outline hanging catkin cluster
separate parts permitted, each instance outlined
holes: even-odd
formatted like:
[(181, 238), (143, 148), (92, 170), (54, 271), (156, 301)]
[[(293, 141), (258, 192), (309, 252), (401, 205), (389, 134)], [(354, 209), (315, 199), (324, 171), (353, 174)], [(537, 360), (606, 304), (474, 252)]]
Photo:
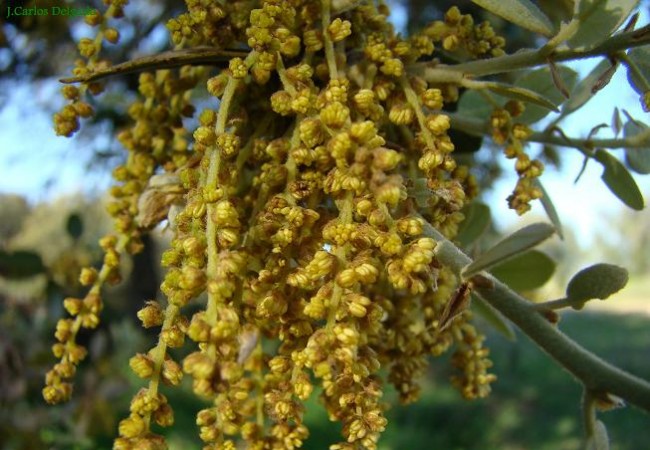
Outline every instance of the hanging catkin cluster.
[[(139, 251), (139, 236), (167, 218), (173, 240), (161, 259), (166, 272), (161, 288), (164, 300), (147, 302), (138, 315), (144, 327), (159, 327), (159, 342), (131, 358), (131, 369), (147, 383), (132, 399), (129, 416), (121, 421), (114, 449), (161, 449), (167, 446), (155, 429), (173, 425), (173, 407), (164, 392), (190, 376), (197, 396), (212, 402), (196, 416), (204, 449), (238, 449), (241, 441), (250, 449), (294, 449), (309, 436), (303, 421), (304, 403), (316, 389), (331, 419), (342, 423), (343, 441), (330, 449), (374, 449), (387, 423), (381, 398), (384, 384), (392, 382), (404, 402), (416, 401), (427, 358), (455, 348), (452, 364), (459, 370), (452, 380), (466, 398), (484, 397), (494, 381), (482, 336), (472, 324), (470, 311), (449, 312), (466, 299), (470, 289), (435, 259), (436, 242), (424, 233), (429, 224), (452, 239), (463, 219), (462, 209), (478, 192), (468, 168), (457, 164), (443, 106), (459, 99), (456, 85), (431, 84), (409, 73), (409, 65), (442, 49), (449, 54), (477, 58), (501, 55), (504, 42), (487, 24), (476, 24), (453, 7), (440, 22), (407, 39), (397, 36), (386, 20), (387, 9), (372, 2), (315, 0), (210, 1), (187, 0), (187, 12), (167, 22), (176, 49), (199, 47), (242, 50), (242, 57), (233, 57), (224, 71), (207, 66), (140, 74), (139, 99), (127, 110), (133, 123), (117, 136), (128, 153), (125, 164), (115, 169), (110, 212), (115, 219), (115, 234), (101, 240), (107, 255), (101, 271), (84, 270), (81, 281), (91, 289), (86, 299), (66, 299), (65, 306), (71, 317), (58, 322), (54, 352), (61, 360), (48, 374), (43, 394), (49, 403), (68, 400), (73, 376), (86, 351), (74, 342), (78, 329), (97, 326), (102, 284), (119, 280), (118, 265), (121, 253)], [(81, 55), (88, 59), (77, 64), (76, 76), (107, 64), (97, 59), (103, 41), (116, 42), (118, 35), (107, 23), (122, 15), (123, 2), (111, 1), (107, 13), (88, 22), (100, 28), (97, 39), (80, 42)], [(102, 89), (95, 83), (63, 91), (71, 103), (55, 117), (57, 133), (71, 135), (92, 111), (80, 98)], [(201, 84), (207, 85), (212, 107), (195, 113), (189, 94)], [(168, 350), (181, 347), (192, 349), (182, 361), (175, 360)], [(194, 131), (186, 129), (187, 118), (198, 115), (199, 125)], [(426, 189), (427, 201), (412, 196), (413, 189)], [(191, 302), (203, 306), (190, 317), (186, 306)], [(508, 129), (511, 146), (521, 133)]]

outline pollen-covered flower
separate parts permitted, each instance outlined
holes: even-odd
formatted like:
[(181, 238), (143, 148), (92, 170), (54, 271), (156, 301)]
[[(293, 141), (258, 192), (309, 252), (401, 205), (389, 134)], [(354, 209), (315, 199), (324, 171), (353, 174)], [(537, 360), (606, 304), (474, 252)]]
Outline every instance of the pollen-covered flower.
[[(453, 382), (467, 398), (483, 397), (494, 380), (481, 334), (473, 327), (470, 311), (448, 311), (458, 300), (458, 281), (436, 256), (437, 243), (429, 234), (431, 226), (453, 240), (478, 185), (469, 168), (457, 162), (450, 117), (442, 111), (458, 100), (459, 86), (453, 83), (428, 83), (416, 69), (420, 57), (440, 58), (437, 47), (462, 60), (496, 55), (504, 44), (491, 28), (452, 8), (442, 20), (409, 39), (398, 36), (387, 22), (387, 7), (368, 2), (264, 0), (235, 2), (187, 1), (187, 10), (167, 23), (172, 42), (184, 53), (197, 47), (237, 53), (228, 60), (201, 61), (207, 67), (186, 66), (140, 73), (136, 100), (127, 109), (129, 121), (117, 136), (127, 155), (113, 173), (115, 181), (108, 207), (116, 231), (99, 242), (105, 254), (101, 269), (85, 268), (78, 277), (89, 293), (63, 300), (68, 316), (57, 322), (53, 352), (59, 361), (47, 375), (43, 396), (51, 404), (69, 399), (77, 366), (88, 352), (74, 341), (80, 329), (97, 327), (102, 307), (100, 292), (105, 284), (118, 282), (123, 255), (142, 250), (142, 236), (156, 227), (170, 238), (160, 257), (164, 268), (160, 299), (144, 299), (137, 316), (144, 328), (155, 328), (156, 343), (135, 353), (128, 364), (144, 385), (131, 402), (129, 415), (119, 423), (114, 449), (163, 449), (166, 444), (155, 428), (174, 426), (174, 409), (165, 391), (187, 382), (206, 405), (195, 417), (205, 449), (300, 449), (309, 434), (304, 422), (304, 403), (317, 391), (329, 417), (341, 424), (342, 441), (330, 448), (375, 450), (387, 423), (382, 397), (386, 383), (392, 383), (403, 401), (416, 401), (428, 357), (455, 348)], [(526, 156), (523, 142), (530, 137), (530, 129), (514, 121), (523, 109), (515, 101), (493, 112), (490, 122), (495, 142), (504, 144), (520, 178), (510, 204), (520, 212), (541, 194), (533, 181), (542, 171), (541, 163)], [(119, 35), (109, 20), (122, 13), (123, 2), (108, 1), (110, 14), (85, 19), (103, 36), (80, 40), (81, 61), (73, 71), (83, 77), (98, 69), (103, 44), (117, 42)], [(62, 89), (68, 103), (54, 118), (57, 133), (71, 135), (95, 110), (87, 95), (101, 91), (100, 83)], [(210, 94), (200, 112), (193, 103), (202, 88)]]

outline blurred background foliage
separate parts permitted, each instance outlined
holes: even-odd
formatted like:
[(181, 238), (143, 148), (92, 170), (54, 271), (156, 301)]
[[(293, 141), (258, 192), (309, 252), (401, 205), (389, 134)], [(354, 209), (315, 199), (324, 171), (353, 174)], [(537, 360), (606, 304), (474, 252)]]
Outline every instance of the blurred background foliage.
[[(103, 209), (104, 197), (79, 194), (32, 205), (20, 195), (4, 194), (0, 196), (0, 448), (8, 450), (73, 449), (110, 449), (119, 417), (124, 417), (131, 394), (142, 385), (127, 367), (130, 356), (145, 349), (154, 336), (139, 327), (135, 314), (144, 301), (159, 296), (159, 256), (166, 243), (165, 230), (157, 230), (141, 254), (124, 263), (125, 282), (107, 292), (102, 325), (97, 329), (80, 337), (91, 353), (80, 369), (72, 402), (58, 407), (46, 406), (41, 396), (44, 373), (53, 362), (50, 350), (55, 322), (63, 315), (62, 298), (82, 294), (77, 278), (81, 266), (100, 264), (101, 254), (96, 240), (111, 228)], [(514, 343), (488, 330), (488, 340), (499, 379), (490, 398), (468, 404), (449, 384), (448, 361), (434, 360), (423, 382), (423, 398), (417, 404), (391, 409), (388, 428), (380, 444), (382, 449), (450, 449), (457, 450), (582, 449), (582, 427), (578, 407), (581, 388), (522, 336)], [(595, 312), (569, 313), (563, 317), (563, 329), (578, 341), (610, 361), (642, 377), (650, 379), (650, 306), (646, 303), (650, 285), (650, 212), (633, 213), (622, 210), (600, 219), (612, 224), (607, 235), (597, 236), (595, 246), (586, 250), (579, 247), (575, 236), (580, 230), (565, 229), (565, 242), (550, 242), (542, 249), (559, 263), (555, 277), (540, 292), (528, 293), (530, 299), (560, 296), (567, 281), (587, 261), (605, 260), (631, 269), (632, 284), (612, 302), (615, 310), (589, 306)], [(84, 36), (85, 28), (65, 18), (27, 17), (0, 18), (0, 86), (15, 82), (37, 87), (68, 72), (76, 54), (75, 39)], [(106, 172), (123, 156), (116, 142), (109, 139), (123, 123), (125, 109), (137, 87), (137, 74), (112, 80), (93, 121), (85, 124), (75, 145), (89, 154), (95, 176)], [(127, 8), (128, 17), (119, 25), (123, 39), (104, 55), (115, 62), (167, 49), (168, 42), (164, 27), (165, 19), (181, 12), (183, 2), (150, 0)], [(537, 45), (535, 36), (484, 12), (467, 0), (403, 0), (390, 3), (407, 14), (405, 30), (414, 30), (439, 17), (453, 4), (475, 15), (478, 21), (489, 18), (499, 33), (507, 36), (508, 52)], [(603, 416), (617, 450), (644, 450), (650, 447), (649, 417), (625, 408)], [(168, 436), (172, 449), (200, 448), (193, 417), (202, 406), (187, 385), (168, 394), (176, 412), (176, 425)], [(335, 441), (340, 430), (328, 420), (314, 394), (306, 418), (312, 434), (304, 448), (320, 449)], [(542, 0), (536, 3), (557, 23), (571, 16), (572, 0)], [(486, 148), (481, 163), (481, 185), (488, 186), (501, 172), (493, 149)], [(458, 134), (454, 140), (475, 151), (482, 141)], [(59, 100), (53, 96), (42, 108), (54, 112)], [(486, 235), (485, 244), (498, 236), (493, 228)], [(31, 6), (34, 1), (15, 1), (12, 6)], [(100, 1), (87, 1), (84, 6), (104, 7)], [(551, 149), (546, 162), (560, 161)], [(40, 7), (61, 2), (39, 0)], [(0, 88), (0, 106), (8, 94)]]

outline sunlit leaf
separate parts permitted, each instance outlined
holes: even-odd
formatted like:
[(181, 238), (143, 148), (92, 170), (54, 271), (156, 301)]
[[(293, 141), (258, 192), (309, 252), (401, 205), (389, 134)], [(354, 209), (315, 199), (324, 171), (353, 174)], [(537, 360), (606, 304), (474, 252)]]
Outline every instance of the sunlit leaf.
[(559, 237), (563, 240), (564, 238), (562, 224), (556, 209), (548, 193), (543, 186), (540, 180), (537, 177), (533, 183), (541, 190), (543, 195), (540, 200), (545, 211), (552, 224), (554, 225), (557, 233)]
[(637, 210), (642, 210), (644, 207), (644, 200), (640, 190), (635, 181), (624, 165), (613, 156), (602, 149), (598, 149), (594, 154), (594, 158), (602, 164), (604, 168), (603, 173), (601, 177), (608, 188), (625, 204), (631, 208)]
[(462, 270), (463, 277), (467, 279), (484, 270), (489, 269), (513, 257), (522, 253), (549, 238), (556, 231), (552, 225), (545, 223), (537, 223), (525, 227), (517, 231), (500, 242), (482, 254)]
[(570, 47), (573, 48), (591, 47), (604, 41), (625, 22), (632, 12), (639, 5), (639, 0), (576, 0), (574, 12), (574, 20), (578, 20), (579, 24), (578, 32), (566, 42)]
[[(650, 174), (650, 144), (646, 147), (640, 148), (629, 148), (625, 150), (625, 161), (630, 169), (640, 174)], [(628, 138), (629, 137), (634, 136), (648, 129), (646, 125), (640, 122), (629, 120), (624, 127), (624, 137)]]
[(490, 305), (479, 296), (474, 294), (472, 297), (472, 310), (480, 316), (497, 331), (503, 335), (508, 339), (512, 341), (516, 341), (516, 335), (512, 325), (501, 313)]
[(536, 289), (544, 285), (550, 279), (554, 272), (556, 266), (554, 261), (544, 253), (537, 250), (530, 250), (506, 261), (490, 270), (493, 275), (511, 288), (517, 291), (524, 291)]
[(600, 263), (591, 266), (580, 271), (570, 280), (566, 290), (566, 294), (568, 299), (579, 303), (593, 299), (599, 299), (603, 300), (622, 289), (628, 283), (628, 273), (626, 269), (615, 265), (604, 263)]
[(554, 34), (553, 25), (547, 16), (534, 4), (528, 0), (471, 0), (475, 3), (496, 15), (523, 28), (549, 37)]
[(463, 210), (465, 219), (460, 226), (456, 239), (461, 245), (461, 247), (467, 247), (478, 239), (487, 229), (491, 220), (490, 207), (478, 202), (473, 202)]
[(577, 84), (571, 93), (569, 100), (563, 104), (561, 116), (566, 116), (577, 110), (589, 101), (594, 96), (593, 89), (596, 83), (605, 72), (612, 66), (608, 59), (603, 59), (588, 75)]

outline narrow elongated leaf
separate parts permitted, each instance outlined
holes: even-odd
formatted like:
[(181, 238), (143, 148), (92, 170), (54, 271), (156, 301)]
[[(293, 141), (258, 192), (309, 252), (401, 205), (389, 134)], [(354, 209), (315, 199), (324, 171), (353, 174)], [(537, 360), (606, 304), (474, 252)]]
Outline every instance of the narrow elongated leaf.
[(566, 292), (567, 298), (576, 302), (584, 302), (593, 299), (599, 299), (603, 300), (622, 289), (628, 283), (628, 273), (626, 269), (615, 265), (603, 263), (599, 263), (586, 268), (578, 272), (570, 281), (567, 287)]
[(598, 149), (593, 157), (605, 167), (601, 177), (608, 188), (625, 204), (629, 207), (636, 210), (642, 210), (644, 207), (644, 199), (635, 181), (623, 164), (618, 161), (615, 157), (602, 149)]
[(497, 278), (516, 291), (526, 291), (536, 289), (544, 285), (550, 279), (554, 272), (556, 266), (554, 261), (544, 253), (537, 250), (531, 250), (516, 256), (493, 268), (490, 272)]
[(537, 92), (523, 87), (511, 85), (503, 83), (493, 82), (486, 82), (485, 87), (491, 91), (506, 97), (535, 104), (543, 107), (549, 110), (559, 112), (559, 110), (555, 104), (550, 100)]
[(495, 266), (513, 257), (522, 253), (549, 238), (556, 231), (552, 225), (545, 223), (537, 223), (525, 227), (512, 234), (481, 255), (462, 270), (462, 276), (467, 279), (480, 272)]
[(559, 237), (563, 240), (564, 238), (562, 224), (558, 214), (550, 196), (544, 188), (539, 178), (534, 179), (534, 183), (542, 192), (541, 202), (544, 209), (547, 215), (551, 222), (554, 226)]
[(623, 127), (623, 125), (618, 107), (615, 107), (614, 111), (612, 115), (611, 123), (611, 127), (614, 132), (616, 138), (618, 136), (620, 132)]
[(478, 239), (487, 229), (491, 220), (490, 209), (486, 205), (477, 202), (473, 202), (466, 208), (463, 211), (465, 219), (460, 226), (456, 239), (461, 245), (461, 247), (467, 247)]
[(497, 331), (504, 335), (508, 339), (512, 341), (516, 341), (516, 335), (513, 327), (511, 324), (501, 313), (486, 302), (478, 295), (472, 295), (472, 309)]
[[(650, 81), (650, 48), (647, 46), (643, 46), (632, 49), (627, 53), (628, 57), (638, 68), (646, 81)], [(628, 79), (632, 87), (638, 94), (643, 95), (645, 91), (644, 87), (645, 85), (641, 79), (632, 71), (628, 70)]]
[(572, 92), (568, 101), (563, 104), (561, 117), (565, 117), (578, 109), (588, 102), (594, 96), (593, 88), (602, 75), (612, 66), (608, 59), (603, 59), (587, 76), (576, 85)]
[(578, 31), (566, 43), (572, 48), (588, 48), (598, 44), (605, 40), (625, 22), (635, 8), (638, 6), (639, 0), (576, 0), (573, 20), (577, 20), (579, 24)]
[[(630, 148), (625, 150), (625, 161), (630, 169), (640, 174), (650, 174), (650, 144), (646, 147), (640, 148)], [(630, 120), (624, 125), (624, 136), (627, 138), (635, 135), (648, 129), (648, 127), (643, 123)]]
[(549, 18), (534, 4), (528, 0), (471, 0), (475, 3), (496, 15), (525, 29), (550, 37), (554, 34), (553, 26)]
[(564, 98), (569, 98), (570, 94), (569, 90), (564, 84), (564, 82), (561, 76), (558, 68), (556, 64), (551, 60), (549, 64), (549, 67), (553, 82), (558, 91), (561, 93)]
[[(549, 68), (545, 67), (527, 72), (516, 80), (515, 86), (492, 82), (488, 82), (487, 89), (495, 93), (494, 99), (502, 105), (510, 98), (527, 102), (525, 112), (516, 118), (517, 122), (531, 124), (540, 120), (546, 116), (552, 111), (557, 111), (557, 106), (566, 100), (555, 84), (559, 79), (564, 87), (569, 90), (573, 89), (577, 79), (577, 72), (565, 66), (556, 65), (555, 76), (558, 80), (554, 80)], [(462, 96), (458, 105), (458, 113), (465, 116), (485, 119), (489, 117), (494, 107), (476, 90), (468, 90)]]
[(592, 93), (595, 94), (599, 91), (605, 88), (611, 81), (618, 68), (619, 64), (615, 63), (608, 68), (596, 81), (592, 89)]
[[(574, 70), (562, 65), (555, 65), (555, 82), (550, 67), (545, 67), (530, 71), (517, 79), (516, 84), (519, 87), (531, 90), (544, 97), (555, 105), (559, 105), (566, 101), (565, 97), (555, 84), (560, 81), (564, 88), (571, 91), (575, 85), (577, 80), (577, 74)], [(528, 104), (523, 114), (515, 119), (519, 122), (531, 124), (536, 122), (549, 115), (550, 109), (537, 106), (532, 104)]]

